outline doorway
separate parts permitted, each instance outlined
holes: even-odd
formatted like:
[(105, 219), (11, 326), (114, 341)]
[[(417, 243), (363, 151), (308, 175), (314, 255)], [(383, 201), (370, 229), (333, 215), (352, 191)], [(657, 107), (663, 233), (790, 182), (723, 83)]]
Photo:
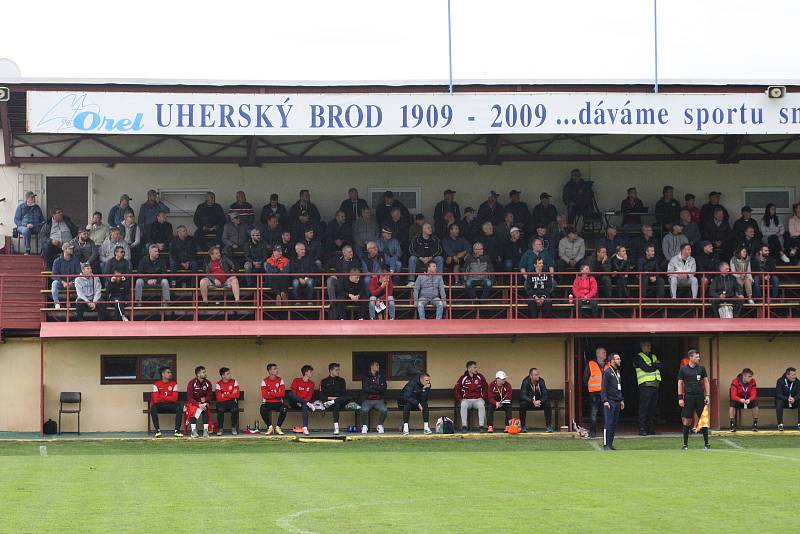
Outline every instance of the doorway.
[(78, 227), (86, 226), (89, 220), (89, 213), (90, 209), (89, 200), (92, 193), (89, 188), (89, 176), (47, 176), (45, 190), (47, 212), (51, 215), (53, 208), (60, 208), (67, 217)]

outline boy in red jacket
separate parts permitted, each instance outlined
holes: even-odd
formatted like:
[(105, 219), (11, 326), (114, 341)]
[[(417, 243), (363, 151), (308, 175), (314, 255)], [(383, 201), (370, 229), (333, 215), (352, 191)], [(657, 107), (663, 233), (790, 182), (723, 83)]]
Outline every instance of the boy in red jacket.
[(311, 379), (313, 375), (313, 367), (309, 365), (304, 365), (301, 369), (301, 376), (294, 379), (291, 385), (291, 389), (286, 396), (290, 404), (293, 408), (302, 410), (302, 434), (309, 435), (308, 425), (309, 411), (313, 412), (318, 409), (325, 409), (321, 404), (318, 405), (312, 402), (315, 392), (315, 387), (314, 383)]
[(590, 266), (586, 264), (581, 266), (580, 272), (576, 277), (573, 283), (572, 292), (577, 304), (577, 314), (580, 315), (580, 309), (587, 307), (590, 309), (593, 318), (599, 318), (599, 310), (596, 298), (598, 293), (598, 287), (597, 282), (594, 277), (590, 275)]
[(456, 402), (460, 405), (460, 411), (462, 427), (462, 432), (468, 431), (468, 413), (470, 409), (477, 409), (479, 417), (479, 425), (481, 432), (484, 428), (485, 424), (485, 401), (487, 397), (488, 384), (483, 375), (478, 372), (478, 367), (476, 361), (468, 361), (466, 364), (466, 370), (454, 386), (454, 394)]
[(175, 428), (174, 433), (175, 437), (184, 437), (180, 431), (183, 409), (181, 405), (178, 401), (178, 390), (176, 381), (173, 380), (172, 371), (169, 367), (163, 366), (159, 369), (161, 379), (153, 384), (150, 400), (150, 415), (155, 431), (155, 437), (159, 438), (161, 435), (158, 413), (175, 413)]
[(730, 388), (730, 405), (729, 409), (730, 425), (731, 432), (736, 432), (736, 410), (743, 410), (752, 409), (753, 422), (752, 427), (753, 432), (758, 431), (757, 427), (759, 412), (757, 397), (757, 385), (753, 375), (753, 371), (748, 368), (744, 368), (741, 373), (732, 380)]
[(215, 392), (218, 428), (217, 435), (219, 436), (223, 435), (224, 416), (227, 411), (231, 414), (231, 432), (234, 436), (238, 434), (238, 420), (239, 412), (238, 401), (240, 397), (240, 388), (237, 381), (231, 377), (230, 369), (226, 367), (222, 367), (219, 371), (221, 378), (215, 385)]
[(486, 403), (487, 416), (488, 418), (487, 432), (491, 434), (494, 430), (493, 425), (495, 410), (503, 410), (505, 414), (504, 421), (504, 427), (508, 426), (509, 421), (512, 417), (512, 386), (507, 380), (507, 375), (503, 370), (496, 372), (496, 378), (488, 387), (488, 397)]
[(374, 276), (370, 278), (369, 289), (370, 294), (369, 315), (371, 320), (375, 320), (377, 316), (383, 309), (387, 309), (389, 320), (395, 320), (395, 301), (393, 295), (393, 282), (390, 270), (388, 266), (383, 266), (380, 276)]
[[(267, 367), (268, 376), (263, 379), (261, 384), (262, 402), (260, 409), (261, 416), (267, 426), (266, 434), (269, 435), (275, 433), (282, 436), (284, 433), (281, 428), (287, 413), (287, 408), (283, 401), (286, 391), (285, 384), (280, 376), (278, 376), (278, 366), (274, 363), (269, 363)], [(271, 416), (271, 411), (278, 411), (277, 425), (273, 428)]]

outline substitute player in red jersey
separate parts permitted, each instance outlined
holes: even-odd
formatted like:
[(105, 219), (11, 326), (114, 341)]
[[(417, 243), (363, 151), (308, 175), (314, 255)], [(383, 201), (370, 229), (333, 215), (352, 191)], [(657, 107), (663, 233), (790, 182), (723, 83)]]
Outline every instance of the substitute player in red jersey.
[[(286, 393), (285, 383), (278, 374), (278, 366), (274, 363), (269, 363), (267, 367), (268, 376), (263, 379), (261, 384), (262, 402), (260, 409), (261, 416), (267, 426), (266, 434), (274, 434), (283, 435), (284, 433), (281, 428), (287, 413), (287, 408), (283, 401)], [(273, 428), (271, 414), (274, 410), (278, 412), (277, 425)]]
[(315, 405), (313, 399), (315, 392), (315, 387), (314, 383), (311, 379), (313, 375), (313, 367), (309, 365), (304, 365), (301, 369), (301, 376), (294, 379), (291, 385), (291, 389), (286, 396), (291, 406), (302, 411), (302, 433), (309, 436), (308, 424), (309, 412), (324, 408), (321, 404)]
[(161, 434), (158, 414), (163, 413), (175, 413), (175, 428), (174, 433), (175, 437), (184, 437), (180, 431), (183, 409), (178, 400), (178, 392), (177, 383), (173, 380), (172, 371), (169, 367), (163, 366), (159, 369), (161, 380), (154, 382), (150, 400), (150, 415), (155, 431), (155, 437), (160, 438)]
[(230, 369), (226, 367), (222, 367), (219, 371), (221, 378), (214, 386), (216, 402), (218, 428), (217, 435), (219, 436), (223, 435), (224, 416), (227, 411), (231, 414), (231, 432), (234, 436), (238, 434), (238, 420), (239, 412), (238, 401), (240, 397), (240, 388), (237, 381), (231, 377)]
[(210, 401), (212, 397), (213, 385), (206, 379), (207, 375), (206, 369), (202, 366), (195, 367), (195, 378), (190, 381), (187, 386), (187, 401), (186, 408), (189, 418), (192, 438), (200, 437), (197, 432), (197, 419), (202, 417), (203, 425), (203, 437), (209, 437), (208, 430)]

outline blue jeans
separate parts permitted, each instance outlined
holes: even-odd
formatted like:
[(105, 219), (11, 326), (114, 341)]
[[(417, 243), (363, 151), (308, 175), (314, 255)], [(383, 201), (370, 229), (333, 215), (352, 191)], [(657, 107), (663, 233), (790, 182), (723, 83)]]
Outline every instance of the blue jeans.
[[(61, 280), (53, 280), (51, 284), (51, 294), (53, 303), (59, 303), (59, 292), (66, 287)], [(70, 296), (69, 300), (74, 302), (76, 297), (74, 287), (70, 291)]]
[(426, 320), (425, 311), (426, 305), (429, 303), (435, 305), (436, 309), (436, 319), (438, 320), (443, 318), (444, 306), (444, 302), (437, 297), (432, 299), (420, 298), (417, 302), (418, 315), (420, 320)]
[(491, 280), (487, 278), (469, 278), (464, 281), (465, 291), (469, 299), (476, 300), (476, 286), (481, 286), (482, 290), (480, 300), (487, 300), (493, 285)]
[[(386, 303), (387, 308), (388, 316), (390, 320), (395, 320), (395, 305), (394, 296), (389, 296)], [(377, 316), (377, 313), (375, 308), (378, 298), (371, 295), (369, 305), (369, 316), (370, 320), (375, 320)]]
[[(770, 298), (775, 299), (779, 298), (780, 288), (778, 275), (769, 275), (770, 293)], [(755, 298), (762, 298), (762, 286), (766, 281), (765, 276), (754, 274), (754, 281), (753, 294)]]
[(16, 228), (21, 236), (22, 234), (25, 253), (31, 253), (31, 235), (38, 235), (38, 231), (37, 227), (29, 228), (26, 226), (20, 226)]
[[(384, 256), (385, 263), (390, 269), (394, 273), (402, 273), (402, 263), (400, 258), (395, 258)], [(394, 284), (396, 285), (400, 283), (400, 276), (394, 276), (393, 279)]]
[[(422, 263), (421, 262), (418, 257), (412, 255), (409, 259), (409, 277), (410, 281), (416, 280), (415, 279), (416, 270), (418, 263)], [(437, 273), (442, 273), (444, 269), (444, 259), (440, 256), (435, 256), (431, 261), (436, 264), (437, 268)]]
[(314, 293), (314, 289), (316, 282), (314, 278), (307, 278), (304, 284), (299, 278), (294, 278), (292, 281), (292, 295), (295, 300), (309, 302), (313, 300)]

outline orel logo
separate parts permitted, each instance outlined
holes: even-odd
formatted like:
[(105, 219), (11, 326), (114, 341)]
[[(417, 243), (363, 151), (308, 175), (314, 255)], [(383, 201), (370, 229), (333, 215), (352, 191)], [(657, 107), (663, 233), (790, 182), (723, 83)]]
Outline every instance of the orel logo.
[(108, 117), (102, 114), (98, 105), (87, 102), (87, 92), (66, 95), (48, 110), (36, 126), (42, 126), (55, 121), (57, 132), (73, 130), (84, 132), (94, 131), (107, 132), (119, 132), (138, 131), (143, 128), (143, 114), (139, 113), (131, 118)]

